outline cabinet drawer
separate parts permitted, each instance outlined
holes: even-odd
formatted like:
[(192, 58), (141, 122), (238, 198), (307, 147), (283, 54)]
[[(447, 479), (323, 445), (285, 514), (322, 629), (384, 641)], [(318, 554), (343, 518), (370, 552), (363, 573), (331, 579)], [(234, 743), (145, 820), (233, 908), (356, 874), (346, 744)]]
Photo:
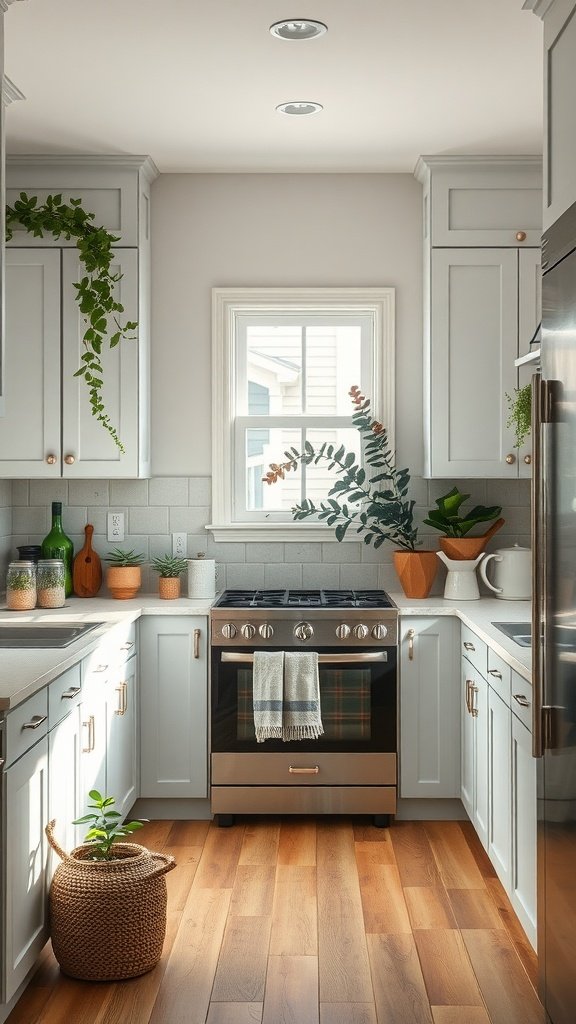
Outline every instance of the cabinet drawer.
[(487, 676), (489, 684), (498, 694), (507, 706), (510, 706), (511, 669), (509, 665), (489, 648), (487, 650)]
[(13, 763), (42, 737), (46, 735), (48, 724), (48, 695), (46, 687), (9, 713), (6, 723), (6, 767)]
[(80, 702), (81, 696), (81, 681), (80, 664), (76, 664), (48, 685), (48, 706), (49, 728), (51, 729), (68, 714), (70, 710)]
[(486, 676), (487, 666), (487, 646), (485, 642), (479, 639), (477, 635), (468, 627), (463, 624), (461, 627), (461, 650), (464, 657), (468, 659), (475, 668), (484, 676)]
[(517, 673), (512, 671), (511, 676), (511, 694), (510, 705), (513, 712), (516, 716), (531, 733), (532, 731), (532, 686)]

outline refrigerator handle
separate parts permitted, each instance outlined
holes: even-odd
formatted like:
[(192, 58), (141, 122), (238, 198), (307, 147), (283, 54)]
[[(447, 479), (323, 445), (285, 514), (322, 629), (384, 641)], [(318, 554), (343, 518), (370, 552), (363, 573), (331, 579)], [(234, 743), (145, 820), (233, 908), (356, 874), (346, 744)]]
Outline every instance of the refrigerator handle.
[(532, 405), (531, 412), (532, 434), (531, 521), (532, 597), (532, 756), (537, 759), (543, 756), (542, 708), (543, 704), (542, 614), (543, 584), (545, 577), (544, 559), (545, 555), (542, 480), (542, 396), (543, 382), (540, 373), (532, 375)]

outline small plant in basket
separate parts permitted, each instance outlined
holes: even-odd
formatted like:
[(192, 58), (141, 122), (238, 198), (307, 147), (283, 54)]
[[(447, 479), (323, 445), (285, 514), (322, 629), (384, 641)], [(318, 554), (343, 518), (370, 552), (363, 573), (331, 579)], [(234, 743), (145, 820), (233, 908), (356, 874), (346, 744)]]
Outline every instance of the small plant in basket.
[(160, 557), (156, 557), (151, 560), (151, 568), (159, 574), (159, 596), (164, 599), (174, 599), (180, 597), (180, 576), (186, 570), (188, 562), (185, 558), (177, 557), (166, 554)]
[(73, 824), (91, 824), (82, 843), (90, 846), (90, 859), (100, 861), (114, 859), (113, 844), (143, 827), (144, 819), (121, 823), (121, 816), (119, 812), (112, 809), (115, 802), (115, 798), (102, 796), (98, 790), (91, 790), (88, 797), (93, 801), (88, 805), (95, 813), (87, 814), (73, 821)]

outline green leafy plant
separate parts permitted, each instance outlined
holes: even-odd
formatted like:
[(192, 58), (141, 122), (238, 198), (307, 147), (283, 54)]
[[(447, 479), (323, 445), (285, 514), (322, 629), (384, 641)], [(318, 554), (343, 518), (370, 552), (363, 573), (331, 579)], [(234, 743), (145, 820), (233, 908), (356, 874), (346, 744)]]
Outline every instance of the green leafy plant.
[(79, 282), (74, 283), (79, 309), (84, 322), (83, 346), (85, 350), (81, 358), (81, 365), (74, 376), (83, 377), (88, 388), (91, 412), (109, 433), (121, 452), (126, 451), (105, 409), (102, 395), (103, 377), (102, 350), (106, 338), (111, 349), (118, 345), (121, 339), (136, 339), (137, 322), (127, 321), (122, 324), (117, 315), (124, 313), (124, 306), (114, 298), (115, 288), (122, 275), (111, 273), (110, 268), (114, 257), (113, 242), (120, 240), (104, 228), (93, 226), (94, 214), (81, 209), (81, 199), (71, 199), (69, 204), (62, 202), (62, 194), (50, 195), (40, 204), (37, 197), (21, 192), (13, 206), (6, 206), (6, 241), (11, 240), (15, 226), (20, 226), (35, 237), (44, 237), (46, 232), (56, 238), (75, 239), (80, 259), (86, 272)]
[(463, 537), (478, 523), (485, 522), (496, 519), (500, 514), (502, 510), (501, 506), (495, 506), (487, 507), (479, 505), (475, 506), (465, 515), (460, 515), (460, 506), (470, 498), (470, 494), (463, 494), (455, 487), (449, 492), (440, 498), (436, 499), (437, 508), (429, 511), (428, 518), (424, 520), (424, 524), (438, 530), (449, 537)]
[(118, 840), (130, 835), (142, 827), (145, 819), (121, 823), (121, 814), (112, 808), (116, 800), (112, 797), (104, 797), (96, 790), (90, 790), (89, 797), (92, 802), (88, 806), (93, 809), (95, 813), (85, 815), (73, 821), (73, 824), (91, 824), (84, 838), (83, 843), (91, 847), (91, 854), (90, 859), (100, 861), (113, 860), (113, 844)]
[(351, 526), (362, 538), (364, 543), (379, 548), (387, 539), (401, 549), (412, 551), (417, 547), (417, 529), (413, 521), (414, 501), (407, 498), (410, 477), (408, 469), (396, 469), (395, 455), (390, 447), (386, 428), (371, 416), (370, 400), (362, 395), (358, 387), (353, 385), (349, 393), (355, 408), (352, 417), (353, 425), (360, 434), (367, 471), (359, 464), (355, 453), (326, 442), (315, 448), (308, 440), (302, 452), (292, 447), (284, 453), (286, 461), (280, 464), (272, 463), (263, 481), (273, 484), (299, 465), (327, 463), (329, 469), (337, 474), (338, 478), (328, 492), (327, 500), (317, 505), (307, 498), (290, 510), (295, 521), (314, 517), (335, 528), (336, 539), (341, 542)]
[(140, 566), (145, 560), (145, 556), (132, 550), (128, 551), (118, 548), (114, 549), (105, 556), (105, 561), (109, 562), (111, 566), (120, 567), (127, 567)]
[(507, 427), (515, 430), (515, 440), (514, 447), (519, 448), (522, 446), (530, 434), (531, 428), (531, 405), (532, 393), (531, 382), (519, 389), (514, 389), (513, 395), (506, 393), (505, 397), (508, 403), (509, 409), (509, 416), (507, 422)]
[(150, 563), (152, 568), (163, 578), (177, 578), (187, 569), (187, 560), (183, 558), (171, 556), (167, 554), (165, 556), (153, 558)]

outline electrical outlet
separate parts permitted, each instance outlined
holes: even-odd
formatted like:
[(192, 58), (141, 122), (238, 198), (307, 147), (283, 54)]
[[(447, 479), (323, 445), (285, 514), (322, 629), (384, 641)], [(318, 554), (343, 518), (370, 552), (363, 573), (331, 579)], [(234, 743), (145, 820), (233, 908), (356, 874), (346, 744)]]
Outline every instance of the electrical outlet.
[(180, 533), (176, 532), (172, 534), (172, 553), (173, 557), (186, 558), (187, 556), (187, 534), (184, 532)]
[(124, 512), (109, 512), (107, 515), (107, 541), (117, 543), (124, 541), (125, 537), (124, 516)]

